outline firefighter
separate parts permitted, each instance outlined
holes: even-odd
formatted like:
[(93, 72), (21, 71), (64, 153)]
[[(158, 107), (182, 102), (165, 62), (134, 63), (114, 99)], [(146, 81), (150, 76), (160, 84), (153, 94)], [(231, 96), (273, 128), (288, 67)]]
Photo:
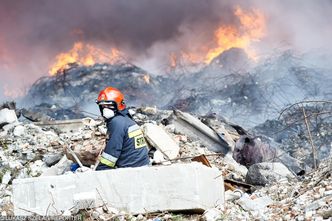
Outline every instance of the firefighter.
[(107, 135), (106, 146), (99, 159), (99, 164), (96, 170), (101, 170), (128, 167), (137, 167), (144, 166), (149, 164), (148, 149), (142, 132), (139, 126), (134, 121), (126, 108), (124, 100), (124, 95), (117, 89), (112, 87), (108, 87), (100, 92), (96, 102), (98, 104), (100, 111), (106, 122), (107, 126)]

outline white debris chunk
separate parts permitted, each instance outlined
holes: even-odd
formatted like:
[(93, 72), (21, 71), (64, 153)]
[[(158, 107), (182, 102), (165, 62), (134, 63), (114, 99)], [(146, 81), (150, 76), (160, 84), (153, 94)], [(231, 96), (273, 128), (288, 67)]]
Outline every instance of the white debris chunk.
[(13, 132), (14, 136), (18, 137), (22, 136), (25, 132), (25, 127), (21, 125), (17, 125), (19, 126), (16, 126)]
[(8, 184), (11, 179), (11, 173), (8, 169), (2, 177), (2, 179), (1, 183), (4, 184)]
[[(94, 192), (96, 196), (95, 206), (110, 205), (119, 210), (135, 214), (162, 211), (195, 210), (205, 210), (213, 207), (217, 204), (223, 204), (224, 200), (224, 190), (223, 179), (218, 169), (207, 167), (199, 163), (194, 162), (186, 164), (175, 164), (168, 166), (131, 168), (126, 168), (114, 170), (96, 171), (92, 171), (85, 173), (69, 174), (57, 176), (42, 177), (22, 179), (15, 179), (13, 182), (13, 202), (15, 215), (29, 215), (29, 211), (33, 211), (39, 214), (45, 214), (47, 210), (51, 214), (55, 215), (61, 211), (65, 211), (75, 206), (74, 199), (79, 199), (76, 194), (90, 192)], [(52, 203), (52, 208), (48, 206)]]
[(173, 159), (177, 157), (179, 153), (180, 148), (179, 146), (170, 136), (162, 127), (150, 123), (146, 123), (143, 127), (144, 134), (148, 142), (157, 149), (159, 150), (170, 159)]
[(222, 220), (222, 216), (223, 214), (221, 210), (220, 212), (220, 210), (216, 208), (211, 208), (213, 209), (210, 209), (204, 212), (203, 216), (202, 216), (201, 220), (206, 221), (215, 221)]
[(273, 203), (273, 201), (269, 196), (265, 196), (254, 199), (251, 199), (248, 194), (245, 193), (238, 201), (238, 204), (241, 205), (242, 208), (248, 211), (257, 211), (261, 210), (265, 208), (269, 205)]
[(11, 110), (7, 108), (3, 108), (5, 109), (0, 110), (0, 124), (9, 124), (14, 123), (18, 121), (16, 114), (14, 110)]

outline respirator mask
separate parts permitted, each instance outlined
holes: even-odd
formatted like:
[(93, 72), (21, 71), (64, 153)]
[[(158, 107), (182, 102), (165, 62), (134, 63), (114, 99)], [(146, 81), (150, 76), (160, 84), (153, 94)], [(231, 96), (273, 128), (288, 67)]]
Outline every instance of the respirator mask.
[(109, 119), (115, 116), (115, 114), (114, 110), (113, 110), (109, 108), (103, 108), (102, 112), (102, 116), (106, 119)]
[(103, 102), (99, 104), (98, 103), (100, 111), (102, 116), (106, 119), (110, 119), (114, 117), (116, 114), (117, 108), (115, 102)]

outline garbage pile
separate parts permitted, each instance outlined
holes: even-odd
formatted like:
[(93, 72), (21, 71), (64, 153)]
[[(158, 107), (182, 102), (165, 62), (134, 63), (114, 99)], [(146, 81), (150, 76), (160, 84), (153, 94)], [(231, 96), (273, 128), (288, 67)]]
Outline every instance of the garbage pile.
[[(224, 197), (225, 202), (205, 210), (205, 213), (182, 214), (165, 211), (154, 213), (145, 213), (133, 214), (119, 209), (112, 205), (104, 205), (92, 208), (86, 208), (80, 211), (92, 220), (106, 220), (116, 217), (123, 220), (175, 220), (181, 218), (195, 220), (199, 219), (208, 220), (216, 220), (222, 218), (228, 220), (251, 220), (255, 219), (270, 220), (285, 218), (286, 220), (299, 219), (328, 219), (331, 215), (332, 186), (331, 178), (332, 164), (331, 157), (320, 163), (318, 169), (311, 172), (307, 171), (303, 174), (297, 174), (293, 167), (282, 161), (258, 159), (250, 165), (240, 165), (233, 156), (246, 138), (251, 137), (246, 130), (223, 119), (218, 119), (214, 114), (198, 118), (193, 115), (177, 110), (160, 110), (155, 107), (131, 108), (134, 119), (142, 128), (146, 139), (149, 145), (152, 166), (157, 168), (161, 165), (178, 165), (187, 164), (194, 161), (201, 163), (207, 167), (217, 168), (224, 182), (224, 187), (220, 187), (219, 192), (225, 188)], [(56, 176), (67, 174), (78, 174), (86, 168), (93, 168), (100, 152), (105, 147), (106, 129), (103, 120), (87, 118), (75, 120), (40, 122), (23, 122), (18, 120), (15, 111), (4, 107), (0, 112), (0, 123), (1, 127), (0, 136), (0, 156), (1, 160), (0, 171), (1, 189), (0, 194), (1, 216), (14, 215), (13, 194), (13, 180), (18, 179), (35, 177)], [(77, 209), (70, 211), (63, 211), (60, 215), (78, 215)], [(288, 155), (290, 161), (297, 160)], [(77, 161), (83, 164), (81, 168)], [(247, 157), (244, 153), (241, 157)]]

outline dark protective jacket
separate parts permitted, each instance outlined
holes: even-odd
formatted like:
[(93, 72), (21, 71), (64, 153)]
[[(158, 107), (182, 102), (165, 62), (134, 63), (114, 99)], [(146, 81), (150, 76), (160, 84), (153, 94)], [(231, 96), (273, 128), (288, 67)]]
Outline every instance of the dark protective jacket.
[(104, 150), (100, 158), (100, 163), (96, 170), (101, 170), (114, 168), (131, 167), (137, 167), (144, 166), (149, 164), (148, 149), (142, 132), (140, 128), (132, 119), (127, 110), (119, 112), (111, 119), (107, 120), (107, 131), (108, 139)]

